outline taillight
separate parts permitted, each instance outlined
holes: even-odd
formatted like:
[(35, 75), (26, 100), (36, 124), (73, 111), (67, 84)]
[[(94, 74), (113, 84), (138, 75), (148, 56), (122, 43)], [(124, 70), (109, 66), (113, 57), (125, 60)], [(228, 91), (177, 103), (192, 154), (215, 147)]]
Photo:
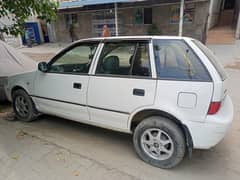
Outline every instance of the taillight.
[(221, 104), (221, 102), (211, 102), (209, 107), (208, 114), (208, 115), (212, 115), (217, 113), (219, 111)]

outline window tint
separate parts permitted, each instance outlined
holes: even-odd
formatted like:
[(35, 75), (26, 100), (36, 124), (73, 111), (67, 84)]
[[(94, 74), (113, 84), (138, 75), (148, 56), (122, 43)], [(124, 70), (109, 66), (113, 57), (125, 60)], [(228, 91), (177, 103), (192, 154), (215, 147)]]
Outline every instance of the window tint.
[(148, 50), (148, 43), (141, 43), (135, 42), (137, 43), (105, 43), (103, 50), (99, 60), (96, 72), (96, 74), (122, 75), (144, 76), (151, 76), (150, 63), (149, 55)]
[(62, 55), (55, 61), (50, 65), (49, 72), (56, 73), (88, 73), (90, 66), (96, 50), (97, 46), (97, 44), (86, 44), (82, 45), (79, 45), (74, 47), (66, 52)]
[(188, 47), (186, 43), (181, 40), (155, 40), (154, 43), (154, 49), (155, 59), (157, 67), (157, 72), (159, 77), (163, 79), (184, 80), (209, 81), (211, 81), (211, 79), (208, 72), (200, 60), (194, 53), (191, 48)]
[(217, 58), (210, 49), (209, 49), (199, 41), (195, 40), (192, 41), (202, 50), (202, 51), (208, 58), (214, 66), (218, 72), (221, 77), (222, 80), (224, 81), (227, 77), (226, 73), (225, 72), (224, 67), (219, 63)]

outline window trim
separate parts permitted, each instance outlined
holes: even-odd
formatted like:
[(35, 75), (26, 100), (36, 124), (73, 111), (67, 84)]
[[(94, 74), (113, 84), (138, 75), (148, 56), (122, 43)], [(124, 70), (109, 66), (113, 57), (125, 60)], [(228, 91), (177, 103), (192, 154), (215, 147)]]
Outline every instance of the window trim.
[[(91, 68), (93, 65), (95, 61), (97, 53), (98, 53), (99, 49), (99, 47), (101, 43), (100, 41), (86, 41), (84, 42), (80, 42), (72, 44), (61, 51), (57, 54), (47, 63), (48, 69), (46, 73), (53, 74), (60, 74), (73, 75), (77, 75), (88, 76), (90, 74)], [(96, 51), (92, 60), (91, 64), (89, 68), (88, 73), (71, 72), (51, 72), (49, 71), (49, 67), (54, 63), (61, 57), (66, 53), (71, 50), (78, 46), (80, 46), (86, 44), (95, 44), (95, 43), (97, 44)]]
[(157, 65), (156, 61), (155, 54), (153, 54), (154, 56), (154, 60), (156, 68), (156, 76), (158, 80), (173, 81), (179, 81), (196, 82), (213, 82), (213, 81), (212, 77), (205, 64), (204, 64), (199, 56), (189, 44), (183, 39), (153, 39), (153, 44), (152, 42), (153, 48), (153, 53), (155, 53), (154, 50), (154, 41), (159, 40), (164, 41), (168, 40), (169, 41), (180, 41), (184, 43), (193, 53), (197, 58), (198, 60), (201, 64), (205, 70), (208, 74), (209, 78), (209, 80), (202, 80), (198, 79), (200, 80), (194, 79), (183, 79), (171, 78), (167, 78), (161, 77), (161, 73), (158, 66)]
[[(130, 40), (132, 39), (125, 39), (113, 40), (109, 39), (111, 40), (105, 40), (100, 44), (100, 48), (98, 52), (96, 53), (98, 53), (94, 64), (94, 68), (92, 72), (91, 76), (98, 77), (103, 77), (116, 78), (120, 78), (137, 79), (157, 79), (155, 78), (154, 77), (154, 73), (153, 68), (155, 68), (156, 67), (152, 67), (152, 61), (154, 61), (151, 56), (151, 39), (137, 39)], [(145, 43), (148, 45), (149, 61), (150, 59), (149, 66), (150, 64), (151, 75), (149, 76), (143, 76), (127, 75), (123, 75), (105, 74), (100, 74), (96, 73), (100, 58), (103, 51), (104, 47), (106, 43)]]

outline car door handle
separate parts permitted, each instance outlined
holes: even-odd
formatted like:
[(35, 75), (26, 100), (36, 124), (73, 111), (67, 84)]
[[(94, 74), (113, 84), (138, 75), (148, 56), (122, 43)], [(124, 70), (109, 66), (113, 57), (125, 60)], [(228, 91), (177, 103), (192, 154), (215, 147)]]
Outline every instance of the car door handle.
[(133, 89), (133, 95), (138, 96), (145, 96), (145, 90), (143, 89)]
[(76, 89), (81, 89), (82, 88), (82, 84), (80, 83), (73, 83), (73, 88)]

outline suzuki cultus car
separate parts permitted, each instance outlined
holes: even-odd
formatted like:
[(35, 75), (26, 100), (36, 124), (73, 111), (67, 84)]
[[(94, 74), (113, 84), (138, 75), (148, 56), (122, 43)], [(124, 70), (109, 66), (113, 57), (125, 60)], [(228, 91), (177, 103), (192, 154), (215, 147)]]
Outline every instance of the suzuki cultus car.
[(222, 140), (233, 119), (233, 106), (230, 98), (227, 94), (226, 82), (227, 78), (223, 68), (210, 50), (198, 41), (190, 38), (180, 37), (146, 36), (97, 38), (81, 40), (72, 44), (59, 53), (49, 63), (41, 62), (36, 71), (15, 76), (9, 78), (5, 85), (6, 92), (8, 99), (12, 100), (17, 119), (24, 121), (32, 121), (40, 114), (48, 114), (114, 130), (133, 134), (133, 143), (136, 151), (140, 158), (150, 164), (162, 168), (172, 168), (182, 161), (186, 153), (191, 154), (192, 149), (208, 149), (214, 146)]

